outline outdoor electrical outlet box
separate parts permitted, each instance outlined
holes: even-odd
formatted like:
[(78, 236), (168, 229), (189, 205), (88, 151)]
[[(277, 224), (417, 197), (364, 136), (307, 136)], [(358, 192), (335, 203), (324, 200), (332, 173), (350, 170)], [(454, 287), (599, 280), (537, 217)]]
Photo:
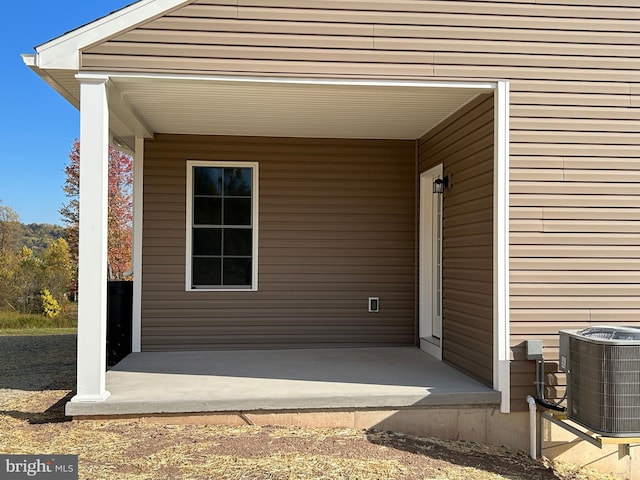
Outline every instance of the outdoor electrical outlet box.
[(371, 313), (378, 313), (380, 304), (379, 297), (369, 297), (368, 302), (368, 311)]
[(543, 344), (542, 340), (526, 340), (526, 352), (528, 360), (543, 360)]

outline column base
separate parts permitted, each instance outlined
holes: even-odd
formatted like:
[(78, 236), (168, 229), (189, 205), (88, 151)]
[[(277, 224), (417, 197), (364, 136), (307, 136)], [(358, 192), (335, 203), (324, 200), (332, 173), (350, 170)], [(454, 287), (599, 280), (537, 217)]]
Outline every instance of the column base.
[(79, 394), (74, 396), (70, 401), (72, 403), (90, 403), (103, 402), (112, 394), (108, 391), (104, 391), (102, 394), (92, 395), (81, 395)]

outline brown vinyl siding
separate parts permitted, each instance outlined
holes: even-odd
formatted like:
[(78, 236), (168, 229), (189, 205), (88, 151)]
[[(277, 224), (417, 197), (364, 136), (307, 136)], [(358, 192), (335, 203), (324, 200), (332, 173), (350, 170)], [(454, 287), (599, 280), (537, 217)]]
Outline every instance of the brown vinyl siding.
[(419, 140), (419, 169), (420, 173), (442, 162), (444, 174), (452, 176), (452, 188), (444, 192), (443, 207), (443, 323), (442, 350), (443, 360), (467, 372), (487, 384), (493, 384), (493, 226), (494, 101), (493, 95), (481, 95), (459, 110)]
[[(598, 78), (586, 76), (583, 82), (529, 82), (511, 85), (519, 89), (511, 95), (511, 233), (510, 237), (511, 329), (514, 360), (512, 364), (512, 393), (514, 409), (523, 409), (522, 398), (533, 391), (531, 384), (535, 365), (525, 359), (524, 341), (531, 338), (543, 338), (546, 360), (557, 361), (558, 330), (582, 328), (590, 324), (609, 323), (637, 323), (640, 305), (637, 299), (640, 265), (638, 209), (640, 194), (637, 149), (640, 114), (633, 106), (633, 86), (628, 83), (592, 82)], [(549, 381), (560, 386), (548, 389), (548, 396), (562, 395), (564, 377)], [(589, 58), (593, 65), (598, 65), (598, 58)], [(632, 43), (637, 36), (629, 36)]]
[[(640, 124), (639, 7), (637, 0), (450, 1), (357, 1), (240, 0), (236, 1), (198, 1), (84, 50), (81, 60), (82, 70), (270, 76), (384, 78), (426, 80), (510, 80), (511, 124), (510, 165), (511, 247), (511, 325), (513, 354), (512, 409), (526, 410), (525, 395), (533, 392), (533, 363), (524, 359), (523, 341), (529, 338), (544, 338), (548, 360), (555, 360), (558, 329), (604, 322), (637, 323), (640, 306), (633, 289), (640, 287), (636, 272), (640, 270), (639, 231), (636, 213), (640, 200), (638, 153)], [(473, 225), (452, 225), (449, 219), (449, 236), (476, 233)], [(477, 172), (467, 186), (488, 185), (490, 173)], [(469, 268), (468, 260), (448, 259), (459, 268)], [(464, 195), (455, 171), (456, 195)]]
[[(415, 144), (410, 141), (317, 140), (159, 135), (145, 144), (145, 160), (142, 340), (144, 350), (323, 346), (410, 345), (415, 344)], [(185, 236), (186, 160), (259, 161), (259, 292), (185, 292)], [(379, 295), (381, 310), (376, 314), (367, 312), (367, 298)]]
[(313, 2), (285, 1), (208, 1), (200, 0), (83, 51), (82, 70), (117, 70), (194, 72), (228, 72), (277, 75), (282, 74), (333, 76), (369, 75), (401, 77), (503, 78), (551, 80), (640, 81), (640, 74), (636, 68), (638, 37), (636, 33), (639, 14), (635, 5), (592, 5), (538, 4), (528, 1), (383, 1), (337, 1), (321, 0)]

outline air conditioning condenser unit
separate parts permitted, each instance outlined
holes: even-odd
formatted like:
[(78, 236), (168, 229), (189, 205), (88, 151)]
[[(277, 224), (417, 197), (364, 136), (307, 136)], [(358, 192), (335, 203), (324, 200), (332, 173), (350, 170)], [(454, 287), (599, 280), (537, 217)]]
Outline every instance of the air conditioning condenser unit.
[(600, 326), (580, 330), (560, 331), (560, 370), (567, 373), (567, 412), (568, 418), (596, 433), (612, 437), (640, 437), (640, 327), (628, 327)]

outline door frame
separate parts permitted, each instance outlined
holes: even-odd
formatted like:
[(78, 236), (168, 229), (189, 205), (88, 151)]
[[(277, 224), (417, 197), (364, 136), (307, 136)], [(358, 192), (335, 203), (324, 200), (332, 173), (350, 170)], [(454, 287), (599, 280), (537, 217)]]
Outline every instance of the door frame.
[[(442, 360), (442, 244), (443, 194), (433, 192), (434, 179), (443, 178), (443, 164), (440, 164), (420, 174), (419, 253), (419, 330), (420, 348), (437, 359)], [(438, 207), (440, 212), (435, 212)]]

